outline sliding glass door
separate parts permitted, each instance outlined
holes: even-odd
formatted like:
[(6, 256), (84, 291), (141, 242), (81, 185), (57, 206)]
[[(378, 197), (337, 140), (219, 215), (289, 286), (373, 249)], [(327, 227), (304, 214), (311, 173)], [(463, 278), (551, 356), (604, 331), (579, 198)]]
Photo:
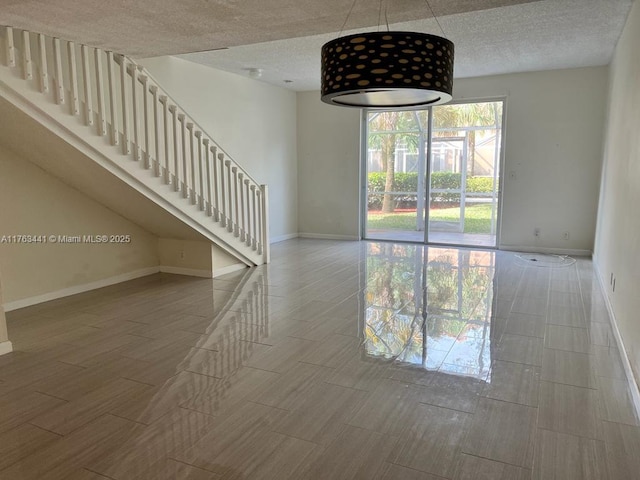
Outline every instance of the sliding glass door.
[(424, 156), (424, 133), (423, 118), (425, 112), (409, 111), (389, 111), (368, 113), (367, 194), (367, 236), (372, 238), (423, 242), (425, 199), (423, 194), (426, 176)]
[(430, 166), (430, 182), (428, 238), (434, 243), (486, 246), (496, 246), (499, 192), (500, 152), (502, 133), (503, 102), (482, 102), (448, 105), (433, 107)]
[(437, 106), (427, 110), (366, 112), (366, 199), (362, 200), (366, 208), (364, 238), (475, 246), (496, 246), (498, 229), (501, 146), (502, 142), (503, 100)]

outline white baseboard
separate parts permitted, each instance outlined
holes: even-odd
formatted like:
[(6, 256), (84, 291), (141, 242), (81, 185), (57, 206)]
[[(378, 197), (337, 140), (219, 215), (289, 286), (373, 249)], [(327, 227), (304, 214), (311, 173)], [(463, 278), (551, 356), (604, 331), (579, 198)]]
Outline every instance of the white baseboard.
[(287, 240), (291, 239), (298, 238), (298, 233), (291, 233), (293, 234), (288, 234), (272, 237), (270, 239), (270, 244), (278, 243)]
[(612, 331), (616, 340), (627, 379), (630, 389), (634, 406), (639, 417), (640, 415), (640, 390), (637, 379), (636, 379), (621, 335), (618, 326), (615, 314), (612, 305), (608, 296), (606, 293), (606, 285), (599, 269), (595, 261), (593, 263), (595, 273), (604, 297), (606, 306), (611, 320)]
[(13, 350), (12, 344), (9, 340), (4, 342), (0, 343), (0, 356), (6, 354), (11, 353)]
[(235, 264), (224, 267), (218, 269), (214, 268), (213, 277), (214, 278), (241, 270), (248, 268), (246, 264), (241, 263), (237, 263), (239, 264)]
[(349, 241), (360, 241), (360, 236), (343, 235), (325, 234), (315, 233), (299, 233), (298, 236), (299, 238), (314, 239), (334, 240)]
[(566, 249), (547, 247), (530, 246), (520, 245), (508, 245), (500, 244), (498, 247), (499, 250), (511, 251), (527, 253), (536, 253), (547, 254), (564, 255), (583, 256), (591, 257), (593, 253), (589, 250), (577, 249)]
[(159, 266), (159, 272), (166, 273), (198, 277), (207, 278), (213, 278), (213, 272), (208, 270), (192, 269), (179, 267), (167, 266)]
[(123, 274), (84, 284), (74, 286), (40, 295), (14, 301), (8, 302), (3, 305), (5, 312), (11, 311), (31, 306), (53, 300), (85, 292), (146, 276), (160, 272), (159, 267), (155, 266), (137, 270)]

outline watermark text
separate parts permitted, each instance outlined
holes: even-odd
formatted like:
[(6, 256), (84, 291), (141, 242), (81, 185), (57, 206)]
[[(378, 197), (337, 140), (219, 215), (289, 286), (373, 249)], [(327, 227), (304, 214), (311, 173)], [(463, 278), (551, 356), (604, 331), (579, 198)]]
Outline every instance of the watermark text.
[(13, 235), (0, 235), (0, 244), (127, 244), (132, 242), (132, 238), (130, 234), (104, 234), (100, 235), (92, 234), (73, 235), (59, 234), (17, 234)]

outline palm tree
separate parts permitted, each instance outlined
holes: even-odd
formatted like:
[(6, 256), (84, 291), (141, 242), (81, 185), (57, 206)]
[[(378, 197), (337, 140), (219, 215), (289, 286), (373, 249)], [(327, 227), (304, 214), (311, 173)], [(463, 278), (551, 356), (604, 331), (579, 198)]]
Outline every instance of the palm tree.
[[(486, 102), (484, 103), (477, 103), (446, 105), (434, 107), (433, 112), (433, 125), (435, 129), (440, 129), (434, 136), (445, 137), (456, 136), (456, 129), (471, 126), (492, 128), (490, 127), (499, 127), (502, 119), (502, 102)], [(468, 133), (469, 157), (470, 172), (473, 176), (475, 169), (476, 137), (476, 130), (470, 130)], [(447, 131), (448, 127), (453, 130)]]
[(417, 150), (419, 126), (414, 111), (390, 111), (373, 113), (369, 117), (369, 135), (368, 140), (369, 148), (380, 150), (382, 167), (385, 174), (385, 182), (382, 207), (382, 213), (394, 213), (396, 201), (391, 193), (394, 189), (395, 177), (395, 156), (397, 145), (406, 144), (413, 153)]

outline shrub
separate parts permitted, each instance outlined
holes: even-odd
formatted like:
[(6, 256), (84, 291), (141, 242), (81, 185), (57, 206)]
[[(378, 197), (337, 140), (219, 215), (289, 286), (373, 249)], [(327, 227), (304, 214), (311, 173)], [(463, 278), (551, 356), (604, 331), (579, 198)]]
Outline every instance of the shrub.
[(476, 177), (468, 177), (467, 182), (466, 191), (474, 193), (491, 193), (493, 190), (493, 177), (484, 177), (478, 176)]
[[(368, 209), (373, 210), (379, 210), (382, 206), (386, 175), (384, 172), (373, 172), (368, 174), (369, 190)], [(461, 174), (449, 172), (433, 172), (431, 178), (431, 189), (459, 189), (461, 184)], [(418, 186), (418, 173), (395, 173), (393, 190), (399, 192), (417, 192)], [(466, 193), (491, 193), (493, 188), (493, 177), (467, 177)], [(438, 207), (445, 207), (459, 204), (461, 196), (457, 193), (443, 192), (432, 192), (430, 201)], [(402, 195), (394, 195), (397, 208), (416, 208), (417, 193), (406, 193)]]
[(459, 189), (461, 184), (461, 173), (443, 172), (433, 172), (431, 176), (431, 187), (437, 189)]
[[(433, 172), (431, 176), (431, 189), (459, 189), (461, 184), (461, 173), (444, 172)], [(431, 192), (431, 202), (433, 206), (444, 207), (453, 206), (460, 203), (460, 194), (447, 192)]]
[[(368, 209), (377, 210), (381, 209), (383, 200), (383, 193), (385, 190), (386, 173), (378, 172), (369, 173), (369, 192)], [(417, 192), (418, 186), (418, 177), (417, 173), (403, 173), (399, 172), (394, 175), (394, 183), (393, 190), (399, 192)], [(398, 208), (415, 208), (417, 200), (417, 193), (409, 193), (401, 195), (394, 195), (395, 205)]]

